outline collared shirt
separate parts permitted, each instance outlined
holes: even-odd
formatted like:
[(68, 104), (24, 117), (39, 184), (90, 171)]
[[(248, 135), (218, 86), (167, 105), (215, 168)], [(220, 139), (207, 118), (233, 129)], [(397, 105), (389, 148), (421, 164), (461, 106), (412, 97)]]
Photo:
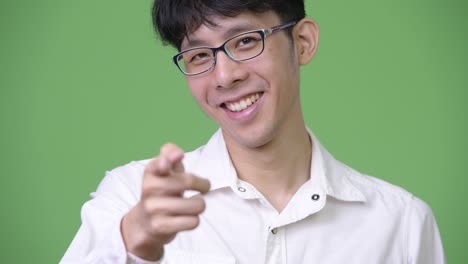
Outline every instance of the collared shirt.
[[(186, 154), (183, 161), (186, 171), (211, 180), (211, 190), (205, 195), (206, 209), (200, 216), (200, 224), (196, 229), (178, 233), (175, 239), (165, 246), (164, 258), (158, 262), (148, 262), (126, 252), (120, 231), (121, 218), (137, 203), (140, 197), (143, 171), (149, 160), (132, 162), (108, 172), (96, 191), (91, 194), (92, 199), (84, 204), (82, 211), (82, 224), (61, 263), (146, 263), (187, 264), (193, 263), (214, 264), (290, 264), (309, 263), (332, 264), (360, 264), (364, 263), (389, 264), (403, 263), (414, 264), (441, 264), (446, 262), (437, 225), (430, 208), (422, 201), (401, 188), (358, 172), (336, 160), (323, 147), (311, 132), (312, 152), (310, 179), (300, 187), (280, 214), (254, 186), (238, 178), (228, 153), (221, 131), (219, 129), (205, 146)], [(196, 192), (186, 192), (184, 196), (193, 196)]]

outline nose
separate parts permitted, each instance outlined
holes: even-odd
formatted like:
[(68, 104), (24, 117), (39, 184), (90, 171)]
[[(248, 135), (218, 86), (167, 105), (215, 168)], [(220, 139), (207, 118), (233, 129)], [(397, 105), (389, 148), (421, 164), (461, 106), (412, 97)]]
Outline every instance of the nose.
[(216, 63), (214, 71), (215, 71), (215, 76), (218, 88), (231, 88), (246, 79), (248, 75), (248, 71), (243, 67), (242, 62), (238, 62), (233, 60), (224, 52), (218, 52), (216, 58)]

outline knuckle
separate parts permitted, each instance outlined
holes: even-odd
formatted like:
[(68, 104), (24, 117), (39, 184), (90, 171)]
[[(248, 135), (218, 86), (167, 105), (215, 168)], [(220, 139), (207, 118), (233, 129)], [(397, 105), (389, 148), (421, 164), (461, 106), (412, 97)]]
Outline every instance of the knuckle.
[(149, 215), (147, 214), (151, 214), (151, 213), (154, 209), (153, 210), (154, 206), (153, 204), (149, 199), (145, 199), (143, 200), (142, 201), (142, 207), (144, 214)]
[(158, 156), (154, 158), (145, 166), (144, 173), (144, 175), (151, 174), (157, 169), (160, 159)]
[(171, 212), (171, 210), (168, 206), (167, 201), (166, 203), (164, 199), (153, 198), (155, 199), (148, 199), (143, 202), (143, 207), (146, 214), (152, 217), (163, 217)]
[(157, 178), (150, 178), (143, 182), (142, 189), (142, 197), (149, 197), (153, 194), (156, 194), (160, 192), (160, 190), (164, 188), (164, 182), (161, 180)]
[(151, 213), (161, 215), (165, 215), (169, 213), (170, 211), (168, 207), (164, 204), (160, 202), (157, 202), (153, 205)]
[(163, 178), (155, 177), (149, 181), (144, 184), (142, 188), (142, 198), (149, 197), (166, 197), (171, 196), (178, 195), (184, 192), (185, 188), (184, 184), (174, 180), (175, 179)]
[(145, 166), (143, 174), (146, 179), (147, 175), (152, 174), (153, 170), (154, 170), (154, 166), (151, 166), (151, 164), (147, 164), (149, 165)]
[(154, 183), (152, 181), (148, 180), (146, 181), (144, 181), (142, 185), (142, 197), (146, 197), (150, 192), (151, 194), (151, 191), (154, 187)]
[(155, 163), (155, 168), (157, 172), (158, 170), (158, 172), (165, 166), (167, 159), (162, 155), (158, 157), (156, 162)]
[(169, 227), (167, 222), (162, 220), (158, 218), (155, 218), (151, 223), (151, 228), (153, 232), (153, 234), (158, 235), (166, 235), (170, 233), (169, 231)]

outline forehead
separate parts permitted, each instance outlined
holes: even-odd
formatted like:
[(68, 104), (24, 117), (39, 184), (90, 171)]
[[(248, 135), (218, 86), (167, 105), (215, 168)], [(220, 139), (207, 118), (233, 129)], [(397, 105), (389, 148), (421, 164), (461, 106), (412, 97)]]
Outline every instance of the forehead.
[(181, 50), (198, 46), (211, 46), (222, 43), (228, 38), (234, 35), (245, 31), (263, 28), (270, 28), (279, 24), (280, 20), (276, 13), (270, 11), (259, 14), (257, 13), (245, 12), (233, 17), (227, 17), (215, 16), (208, 18), (212, 24), (203, 24), (193, 31), (188, 34), (183, 40), (181, 46)]

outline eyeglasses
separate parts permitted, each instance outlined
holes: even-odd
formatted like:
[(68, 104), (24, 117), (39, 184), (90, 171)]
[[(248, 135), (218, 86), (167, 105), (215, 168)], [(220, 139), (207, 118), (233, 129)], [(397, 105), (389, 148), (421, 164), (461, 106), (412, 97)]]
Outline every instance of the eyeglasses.
[(244, 32), (234, 36), (225, 41), (222, 45), (216, 48), (208, 47), (196, 47), (185, 50), (172, 57), (174, 62), (184, 75), (191, 76), (201, 74), (208, 71), (214, 67), (216, 63), (216, 59), (217, 51), (224, 51), (228, 57), (235, 61), (244, 61), (255, 58), (263, 52), (265, 44), (265, 38), (270, 35), (278, 31), (294, 26), (297, 22), (291, 22), (274, 27), (270, 29), (261, 29)]

